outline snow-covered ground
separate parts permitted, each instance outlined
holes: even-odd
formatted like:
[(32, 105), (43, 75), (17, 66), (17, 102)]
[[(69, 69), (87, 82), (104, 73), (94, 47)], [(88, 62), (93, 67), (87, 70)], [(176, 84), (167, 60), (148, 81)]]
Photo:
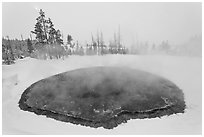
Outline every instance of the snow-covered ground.
[[(2, 110), (3, 134), (201, 134), (202, 130), (202, 58), (165, 56), (155, 56), (117, 55), (107, 55), (105, 56), (71, 56), (64, 60), (39, 60), (30, 58), (26, 58), (22, 60), (19, 60), (13, 65), (8, 66), (3, 64), (2, 71)], [(18, 102), (24, 90), (33, 83), (43, 78), (66, 71), (86, 67), (91, 67), (94, 66), (126, 66), (143, 70), (157, 74), (169, 79), (179, 86), (183, 91), (185, 95), (185, 99), (187, 106), (186, 112), (183, 114), (177, 114), (160, 118), (162, 119), (157, 118), (151, 119), (133, 120), (129, 120), (128, 123), (123, 124), (111, 130), (100, 128), (96, 129), (62, 122), (43, 116), (39, 116), (33, 113), (20, 110), (18, 106)]]

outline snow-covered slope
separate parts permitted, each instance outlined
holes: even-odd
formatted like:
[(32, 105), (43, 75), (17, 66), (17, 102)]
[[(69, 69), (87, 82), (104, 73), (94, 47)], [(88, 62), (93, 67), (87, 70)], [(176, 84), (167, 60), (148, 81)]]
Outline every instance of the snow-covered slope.
[[(202, 120), (202, 95), (201, 97), (202, 89), (202, 62), (201, 58), (164, 56), (147, 56), (125, 55), (108, 55), (104, 56), (71, 56), (64, 60), (38, 60), (30, 58), (26, 58), (22, 60), (17, 61), (16, 64), (8, 66), (3, 65), (2, 70), (2, 97), (3, 95), (2, 110), (3, 134), (201, 134)], [(24, 90), (33, 83), (43, 78), (59, 73), (79, 68), (88, 67), (92, 66), (126, 66), (143, 70), (165, 77), (177, 84), (183, 91), (185, 95), (185, 99), (187, 106), (186, 113), (162, 117), (161, 119), (157, 118), (153, 119), (131, 120), (128, 123), (120, 125), (116, 128), (112, 130), (109, 130), (101, 128), (96, 129), (62, 122), (43, 116), (34, 115), (34, 113), (22, 111), (18, 106), (18, 102)]]

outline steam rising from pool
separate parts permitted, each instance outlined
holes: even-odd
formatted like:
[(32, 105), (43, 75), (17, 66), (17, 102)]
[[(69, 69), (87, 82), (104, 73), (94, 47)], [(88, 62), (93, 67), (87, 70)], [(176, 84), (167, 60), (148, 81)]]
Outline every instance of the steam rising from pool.
[(22, 110), (34, 112), (34, 113), (47, 116), (61, 121), (93, 127), (103, 127), (108, 129), (112, 129), (122, 123), (128, 122), (127, 120), (139, 118), (141, 119), (159, 117), (176, 113), (184, 113), (185, 107), (184, 96), (181, 90), (172, 82), (164, 78), (143, 71), (122, 67), (94, 67), (90, 68), (85, 68), (61, 73), (39, 81), (33, 84), (25, 90), (19, 102), (19, 106)]

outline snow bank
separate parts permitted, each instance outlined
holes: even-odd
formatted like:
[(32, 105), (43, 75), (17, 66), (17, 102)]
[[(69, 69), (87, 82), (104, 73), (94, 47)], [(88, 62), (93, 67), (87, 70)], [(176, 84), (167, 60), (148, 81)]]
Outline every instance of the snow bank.
[[(125, 55), (108, 55), (104, 56), (71, 56), (64, 60), (39, 60), (30, 58), (26, 58), (22, 60), (18, 60), (15, 64), (8, 66), (3, 64), (2, 71), (2, 94), (3, 98), (2, 109), (3, 134), (201, 134), (202, 120), (202, 98), (201, 94), (202, 89), (201, 85), (202, 79), (201, 58), (191, 57), (157, 56), (147, 56)], [(147, 71), (164, 77), (172, 81), (182, 89), (185, 95), (185, 99), (187, 106), (186, 113), (162, 117), (161, 119), (157, 118), (153, 119), (133, 120), (127, 121), (129, 123), (123, 124), (112, 130), (108, 130), (101, 128), (95, 129), (58, 121), (42, 116), (38, 116), (32, 113), (23, 111), (18, 107), (18, 102), (23, 91), (33, 83), (43, 78), (59, 73), (80, 68), (92, 67), (93, 66), (126, 66), (131, 68), (135, 68)]]

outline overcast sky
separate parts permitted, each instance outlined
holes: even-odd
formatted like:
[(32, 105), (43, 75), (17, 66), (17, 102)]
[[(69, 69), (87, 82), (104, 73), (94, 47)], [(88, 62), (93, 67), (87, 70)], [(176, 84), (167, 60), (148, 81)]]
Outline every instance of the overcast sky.
[(91, 32), (94, 36), (97, 31), (102, 31), (106, 42), (113, 38), (114, 32), (117, 32), (119, 25), (120, 28), (122, 40), (127, 46), (133, 43), (133, 41), (147, 41), (150, 43), (159, 43), (163, 40), (168, 40), (172, 44), (178, 44), (188, 40), (190, 36), (201, 35), (202, 31), (202, 7), (201, 3), (2, 3), (2, 26), (3, 30), (2, 35), (20, 39), (20, 35), (22, 34), (24, 38), (28, 38), (31, 30), (34, 30), (35, 20), (38, 16), (38, 10), (43, 9), (47, 17), (50, 17), (54, 24), (56, 29), (61, 29), (65, 38), (67, 34), (71, 34), (75, 40), (79, 40), (80, 43), (91, 42)]

